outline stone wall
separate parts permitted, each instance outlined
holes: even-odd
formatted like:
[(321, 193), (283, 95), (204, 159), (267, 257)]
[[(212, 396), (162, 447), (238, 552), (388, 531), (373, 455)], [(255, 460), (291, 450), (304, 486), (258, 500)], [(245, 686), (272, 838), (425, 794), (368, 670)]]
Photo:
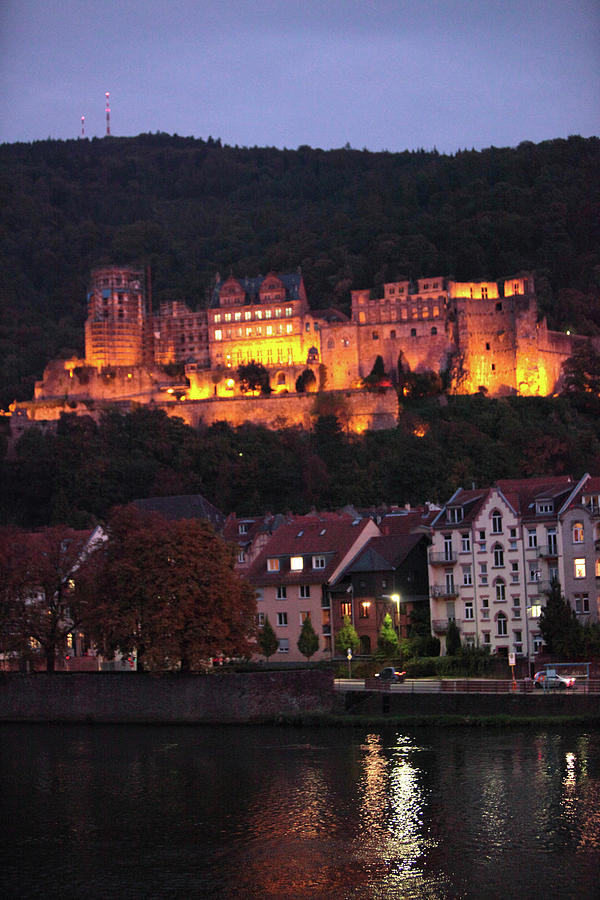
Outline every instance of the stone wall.
[(24, 722), (187, 723), (231, 722), (241, 723), (265, 720), (274, 717), (331, 711), (334, 701), (332, 673), (318, 670), (237, 674), (233, 673), (216, 673), (208, 675), (160, 675), (128, 673), (38, 673), (30, 675), (0, 674), (0, 721)]

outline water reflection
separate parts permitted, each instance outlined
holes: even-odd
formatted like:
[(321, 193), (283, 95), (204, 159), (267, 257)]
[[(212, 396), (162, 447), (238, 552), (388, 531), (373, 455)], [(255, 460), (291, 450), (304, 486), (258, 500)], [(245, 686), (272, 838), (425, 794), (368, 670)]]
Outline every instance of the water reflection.
[(571, 731), (532, 731), (416, 730), (412, 732), (250, 728), (55, 728), (0, 726), (0, 815), (9, 826), (0, 831), (0, 897), (84, 897), (88, 900), (147, 897), (262, 898), (349, 900), (412, 900), (517, 896), (567, 898), (596, 897), (600, 855), (600, 734)]

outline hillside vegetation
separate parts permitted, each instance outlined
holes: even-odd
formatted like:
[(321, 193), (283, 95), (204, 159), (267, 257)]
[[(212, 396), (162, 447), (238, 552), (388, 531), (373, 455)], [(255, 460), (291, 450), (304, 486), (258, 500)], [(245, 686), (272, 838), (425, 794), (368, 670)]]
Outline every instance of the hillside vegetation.
[(552, 328), (570, 327), (584, 333), (600, 333), (600, 230), (599, 203), (600, 140), (578, 138), (443, 156), (435, 152), (374, 153), (347, 148), (328, 151), (316, 149), (232, 148), (215, 141), (148, 133), (137, 137), (0, 145), (0, 409), (15, 399), (29, 399), (47, 361), (82, 351), (86, 285), (90, 269), (101, 264), (131, 263), (152, 267), (153, 299), (184, 299), (192, 308), (206, 304), (216, 273), (245, 275), (302, 269), (312, 306), (336, 305), (348, 311), (350, 288), (377, 287), (386, 280), (440, 274), (462, 279), (498, 278), (534, 269), (541, 309)]

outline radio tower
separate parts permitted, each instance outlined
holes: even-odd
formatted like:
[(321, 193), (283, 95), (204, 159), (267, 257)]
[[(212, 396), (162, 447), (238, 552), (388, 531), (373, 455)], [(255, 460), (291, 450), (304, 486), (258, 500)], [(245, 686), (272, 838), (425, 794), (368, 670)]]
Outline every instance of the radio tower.
[(106, 113), (106, 136), (110, 136), (111, 133), (110, 128), (110, 112), (109, 97), (110, 95), (108, 91), (105, 93), (106, 101), (106, 107), (105, 111)]
[(85, 117), (83, 114), (81, 117), (81, 138), (83, 139), (85, 136)]

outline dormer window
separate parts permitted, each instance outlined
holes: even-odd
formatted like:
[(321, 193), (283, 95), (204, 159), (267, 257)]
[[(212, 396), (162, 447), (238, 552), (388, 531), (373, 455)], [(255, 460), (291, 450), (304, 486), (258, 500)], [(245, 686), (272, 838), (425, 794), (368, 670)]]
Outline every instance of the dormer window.
[(278, 572), (280, 569), (280, 562), (279, 558), (267, 558), (267, 571), (272, 572)]
[(541, 501), (536, 504), (536, 514), (548, 514), (554, 512), (554, 505), (552, 501)]
[(446, 511), (446, 521), (450, 523), (457, 523), (463, 520), (464, 512), (463, 507), (449, 507)]
[(240, 523), (238, 527), (238, 533), (242, 535), (244, 535), (248, 533), (248, 523)]
[(291, 571), (302, 571), (303, 567), (303, 556), (292, 556), (290, 559), (290, 567)]
[(320, 555), (318, 556), (313, 556), (312, 561), (312, 565), (313, 569), (324, 569), (326, 564), (325, 557)]

